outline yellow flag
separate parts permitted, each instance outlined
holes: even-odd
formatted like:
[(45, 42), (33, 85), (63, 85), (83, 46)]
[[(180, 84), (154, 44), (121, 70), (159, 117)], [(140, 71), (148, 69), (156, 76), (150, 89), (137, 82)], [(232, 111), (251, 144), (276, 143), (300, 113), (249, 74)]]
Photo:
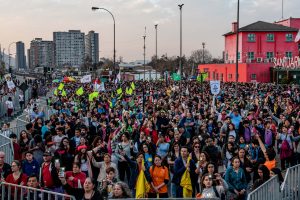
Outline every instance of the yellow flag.
[(122, 88), (118, 88), (120, 89), (117, 89), (117, 94), (119, 95), (123, 93)]
[(67, 94), (65, 90), (62, 91), (62, 95), (63, 97), (67, 96)]
[(62, 83), (60, 83), (57, 89), (60, 90), (62, 90), (64, 88), (64, 84)]
[(135, 85), (133, 81), (131, 84), (132, 91), (133, 90), (135, 90)]
[[(147, 180), (146, 178), (143, 170), (142, 169), (139, 173), (136, 184), (136, 199), (143, 198), (145, 198), (146, 194), (150, 191), (150, 185)], [(143, 160), (143, 164), (144, 166), (144, 162)]]
[(76, 91), (76, 95), (81, 96), (84, 92), (83, 87), (81, 87)]
[(89, 95), (89, 101), (93, 101), (94, 98), (98, 97), (99, 93), (100, 92), (94, 92), (90, 94)]
[(132, 95), (133, 91), (133, 89), (131, 88), (126, 88), (126, 94), (131, 95)]
[[(183, 198), (191, 198), (192, 196), (192, 194), (193, 190), (190, 176), (190, 172), (186, 169), (181, 179), (180, 186), (183, 187)], [(190, 156), (187, 161), (188, 164), (190, 161)]]
[(54, 95), (57, 96), (58, 94), (58, 92), (56, 88), (54, 91)]

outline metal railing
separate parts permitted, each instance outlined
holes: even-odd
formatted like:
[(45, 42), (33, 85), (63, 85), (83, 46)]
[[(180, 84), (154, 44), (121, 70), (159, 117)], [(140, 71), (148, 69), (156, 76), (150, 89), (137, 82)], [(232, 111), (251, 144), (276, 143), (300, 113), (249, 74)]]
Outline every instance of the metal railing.
[(1, 200), (76, 200), (74, 196), (69, 195), (60, 193), (53, 192), (46, 190), (39, 189), (30, 187), (13, 184), (2, 182), (1, 185)]
[[(10, 97), (12, 97), (13, 105), (14, 105), (14, 109), (13, 114), (15, 114), (20, 111), (22, 111), (19, 102), (19, 94), (24, 93), (19, 89), (17, 88), (16, 92), (14, 93), (9, 94), (1, 97), (0, 110), (0, 118), (6, 116), (7, 111), (7, 107), (5, 103), (8, 99)], [(31, 97), (31, 88), (29, 87), (26, 91), (24, 95), (25, 95), (24, 101), (25, 99), (24, 107), (27, 104)]]
[(272, 177), (262, 185), (254, 190), (248, 194), (247, 200), (276, 200), (281, 199), (280, 186), (280, 184), (277, 176), (274, 176)]
[(281, 187), (282, 197), (282, 199), (289, 200), (300, 199), (300, 193), (299, 195), (300, 189), (300, 164), (298, 165), (296, 165), (287, 169), (285, 176), (284, 181)]
[(14, 152), (13, 145), (11, 139), (1, 134), (0, 135), (0, 151), (3, 151), (5, 154), (5, 162), (9, 163), (10, 164), (14, 159)]

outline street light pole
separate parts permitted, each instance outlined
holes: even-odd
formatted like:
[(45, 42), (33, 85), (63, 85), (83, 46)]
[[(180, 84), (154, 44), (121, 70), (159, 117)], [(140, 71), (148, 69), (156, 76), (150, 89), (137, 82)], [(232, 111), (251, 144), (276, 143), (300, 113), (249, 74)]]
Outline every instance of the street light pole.
[(179, 6), (178, 4), (180, 11), (180, 55), (179, 62), (180, 74), (182, 80), (182, 73), (183, 75), (182, 70), (182, 8), (184, 4), (180, 4)]
[(156, 48), (155, 52), (156, 50), (155, 55), (155, 59), (156, 73), (156, 81), (157, 79), (157, 57), (158, 59), (157, 54), (157, 28), (158, 24), (155, 25), (156, 35)]
[(235, 91), (235, 96), (237, 99), (238, 85), (238, 62), (239, 46), (239, 3), (240, 1), (238, 0), (237, 3), (237, 21), (236, 36), (236, 76)]
[(10, 48), (12, 44), (16, 43), (17, 42), (13, 42), (11, 43), (10, 43), (8, 48), (9, 60), (9, 73), (13, 72), (12, 71), (10, 64), (11, 58)]
[(205, 47), (205, 42), (202, 42), (203, 49), (202, 56), (202, 62), (204, 65), (205, 61), (204, 59)]
[(114, 43), (114, 48), (113, 52), (114, 50), (113, 57), (113, 69), (114, 73), (113, 74), (115, 77), (116, 73), (116, 67), (115, 65), (116, 61), (116, 57), (115, 42), (115, 19), (113, 14), (108, 10), (104, 8), (94, 7), (92, 7), (93, 12), (94, 11), (99, 10), (104, 10), (108, 12), (112, 17), (113, 21), (113, 29), (114, 39), (113, 37)]
[(146, 71), (145, 66), (146, 62), (145, 64), (146, 49), (146, 42), (145, 44), (146, 38), (146, 26), (145, 29), (145, 35), (143, 36), (144, 42), (144, 48), (143, 46), (144, 50), (144, 80), (145, 82), (145, 77)]

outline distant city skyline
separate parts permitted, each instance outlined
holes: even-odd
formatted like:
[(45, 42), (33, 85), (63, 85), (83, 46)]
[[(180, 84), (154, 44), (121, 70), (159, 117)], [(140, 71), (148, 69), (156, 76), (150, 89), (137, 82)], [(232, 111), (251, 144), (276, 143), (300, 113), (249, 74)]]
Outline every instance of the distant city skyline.
[[(179, 9), (177, 5), (183, 3), (183, 55), (190, 56), (192, 51), (202, 48), (201, 42), (206, 42), (205, 48), (211, 52), (214, 57), (221, 57), (224, 46), (224, 38), (222, 35), (231, 30), (231, 23), (236, 20), (236, 4), (237, 0), (211, 0), (207, 1), (201, 0), (106, 0), (99, 1), (93, 0), (49, 0), (45, 1), (37, 0), (15, 0), (11, 1), (5, 0), (0, 0), (1, 6), (1, 13), (0, 22), (1, 26), (0, 39), (0, 43), (8, 55), (8, 45), (12, 42), (21, 41), (25, 43), (25, 50), (29, 49), (31, 41), (35, 38), (42, 38), (45, 40), (53, 40), (53, 32), (73, 30), (79, 30), (87, 34), (91, 29), (99, 34), (99, 51), (100, 57), (113, 58), (113, 22), (109, 13), (100, 10), (95, 12), (91, 11), (92, 6), (102, 7), (108, 9), (114, 14), (116, 21), (116, 59), (119, 60), (120, 55), (125, 62), (143, 59), (143, 43), (144, 27), (147, 26), (146, 39), (146, 59), (150, 60), (155, 53), (155, 32), (154, 25), (158, 23), (158, 56), (165, 54), (169, 56), (179, 56)], [(281, 20), (281, 4), (282, 0), (240, 0), (240, 27), (260, 20), (270, 22)], [(300, 4), (299, 0), (284, 1), (284, 18), (295, 17), (300, 17), (298, 10)], [(11, 47), (11, 52), (16, 52), (15, 45)]]

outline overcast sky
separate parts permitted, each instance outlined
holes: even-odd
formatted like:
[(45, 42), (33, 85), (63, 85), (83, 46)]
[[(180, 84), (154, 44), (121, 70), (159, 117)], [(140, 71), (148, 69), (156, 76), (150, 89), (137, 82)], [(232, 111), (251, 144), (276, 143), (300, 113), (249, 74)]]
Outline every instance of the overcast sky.
[[(116, 48), (117, 58), (122, 56), (125, 61), (130, 61), (138, 59), (143, 59), (143, 37), (146, 25), (146, 58), (149, 59), (155, 54), (155, 30), (154, 25), (158, 23), (158, 57), (165, 53), (169, 56), (179, 55), (179, 32), (180, 28), (179, 23), (180, 15), (178, 4), (184, 3), (183, 12), (183, 54), (189, 57), (193, 50), (202, 48), (201, 42), (206, 42), (206, 48), (211, 52), (214, 57), (221, 57), (224, 46), (224, 39), (222, 35), (231, 30), (231, 23), (236, 20), (236, 4), (237, 0), (0, 0), (0, 43), (7, 51), (9, 43), (17, 41), (23, 41), (28, 49), (31, 40), (38, 37), (47, 40), (53, 40), (53, 31), (81, 30), (86, 33), (90, 30), (98, 32), (100, 36), (100, 57), (113, 57), (113, 22), (111, 16), (104, 11), (91, 12), (91, 7), (94, 6), (106, 8), (114, 14), (116, 21)], [(263, 21), (272, 22), (277, 21), (281, 19), (281, 4), (282, 0), (240, 0), (240, 25), (244, 26), (259, 20)], [(284, 0), (284, 17), (299, 17), (300, 0)], [(15, 47), (11, 47), (11, 51), (15, 52)]]

